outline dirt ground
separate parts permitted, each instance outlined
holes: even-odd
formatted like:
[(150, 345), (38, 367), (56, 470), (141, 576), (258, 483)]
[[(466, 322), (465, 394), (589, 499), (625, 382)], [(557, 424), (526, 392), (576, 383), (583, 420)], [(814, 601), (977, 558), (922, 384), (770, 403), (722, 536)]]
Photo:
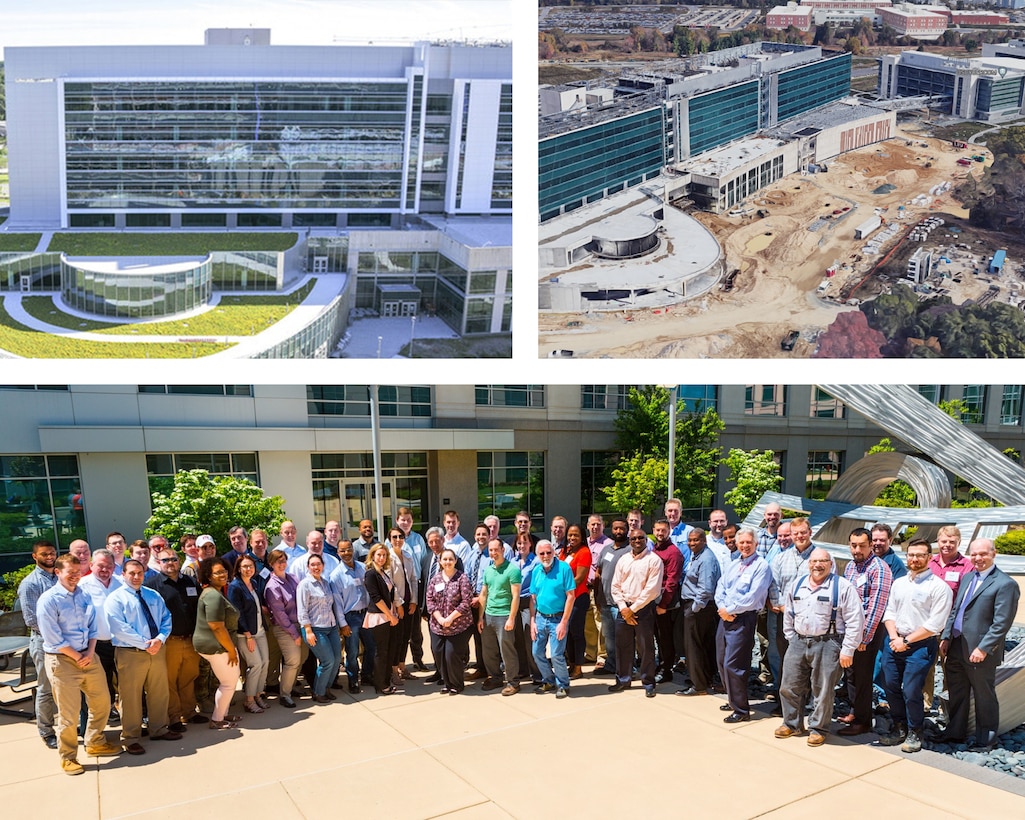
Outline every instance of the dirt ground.
[[(854, 287), (919, 220), (942, 213), (948, 221), (966, 219), (967, 214), (949, 193), (929, 197), (930, 189), (949, 181), (953, 189), (966, 173), (982, 174), (980, 162), (966, 168), (955, 164), (960, 157), (974, 153), (989, 154), (979, 146), (957, 151), (950, 142), (926, 138), (901, 125), (896, 137), (841, 156), (828, 163), (828, 174), (791, 175), (748, 200), (749, 215), (738, 217), (690, 211), (711, 230), (725, 250), (728, 267), (740, 269), (732, 292), (715, 290), (695, 300), (667, 308), (587, 314), (539, 314), (539, 354), (545, 358), (554, 350), (571, 350), (576, 357), (786, 358), (811, 356), (818, 337), (840, 311), (856, 309), (856, 304), (845, 303)], [(872, 216), (875, 208), (885, 208), (881, 215), (886, 222), (896, 221), (901, 230), (874, 255), (864, 253), (865, 240), (854, 240), (854, 228)], [(793, 328), (802, 334), (793, 352), (781, 351), (779, 341)], [(839, 271), (820, 292), (827, 268), (835, 265)], [(890, 194), (871, 193), (885, 183), (896, 187)], [(912, 203), (921, 194), (929, 198), (926, 204)], [(759, 208), (769, 213), (764, 219), (754, 215)], [(902, 204), (904, 219), (894, 220)], [(854, 290), (855, 299), (871, 291)], [(834, 216), (832, 211), (850, 209)]]

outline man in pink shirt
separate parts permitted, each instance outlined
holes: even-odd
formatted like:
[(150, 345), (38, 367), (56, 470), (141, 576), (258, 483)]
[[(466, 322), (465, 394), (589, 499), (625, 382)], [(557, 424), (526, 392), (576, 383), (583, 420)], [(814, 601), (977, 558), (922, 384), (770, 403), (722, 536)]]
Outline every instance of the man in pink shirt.
[(655, 609), (662, 593), (664, 565), (660, 557), (647, 549), (647, 536), (639, 528), (629, 531), (630, 554), (622, 557), (616, 565), (612, 585), (612, 597), (618, 612), (615, 632), (616, 638), (616, 683), (609, 687), (610, 692), (623, 691), (631, 686), (634, 652), (640, 657), (641, 680), (647, 697), (655, 697)]

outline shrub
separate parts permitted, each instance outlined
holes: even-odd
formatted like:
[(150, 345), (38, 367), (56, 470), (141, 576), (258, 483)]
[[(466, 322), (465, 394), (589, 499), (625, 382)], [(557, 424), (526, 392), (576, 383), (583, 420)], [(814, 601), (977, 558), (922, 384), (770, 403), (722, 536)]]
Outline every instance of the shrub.
[(1025, 555), (1025, 530), (1011, 530), (997, 537), (994, 541), (996, 550), (998, 554), (1014, 555)]
[(9, 611), (13, 610), (17, 597), (17, 589), (21, 582), (34, 568), (36, 564), (32, 563), (20, 569), (8, 572), (2, 576), (2, 584), (0, 584), (0, 611)]

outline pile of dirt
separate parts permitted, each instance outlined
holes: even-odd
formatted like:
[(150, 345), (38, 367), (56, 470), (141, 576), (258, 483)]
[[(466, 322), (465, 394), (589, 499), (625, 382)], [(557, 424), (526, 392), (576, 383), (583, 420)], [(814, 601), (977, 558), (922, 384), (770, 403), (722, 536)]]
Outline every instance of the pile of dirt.
[(892, 171), (885, 176), (888, 182), (898, 187), (909, 186), (914, 184), (918, 180), (918, 175), (916, 171), (912, 169), (903, 169), (905, 170)]

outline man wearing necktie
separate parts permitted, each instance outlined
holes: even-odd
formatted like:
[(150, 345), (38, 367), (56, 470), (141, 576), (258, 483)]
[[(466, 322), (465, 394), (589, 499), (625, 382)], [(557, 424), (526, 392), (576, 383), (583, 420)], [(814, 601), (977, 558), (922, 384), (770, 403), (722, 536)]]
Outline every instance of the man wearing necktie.
[(1005, 636), (1014, 622), (1020, 591), (1016, 582), (995, 566), (995, 547), (990, 539), (977, 539), (971, 543), (968, 555), (975, 570), (962, 578), (959, 590), (942, 635), (939, 652), (947, 657), (946, 666), (950, 719), (942, 741), (963, 742), (967, 736), (969, 696), (974, 694), (976, 731), (973, 750), (989, 750), (995, 747), (999, 722), (999, 706), (995, 690), (995, 671), (1003, 659)]
[(146, 750), (139, 742), (142, 732), (142, 697), (146, 694), (149, 719), (149, 736), (155, 740), (180, 740), (181, 732), (169, 730), (167, 721), (169, 693), (165, 651), (164, 646), (172, 629), (171, 614), (159, 593), (143, 585), (146, 567), (135, 558), (124, 561), (122, 573), (124, 585), (107, 597), (104, 606), (111, 629), (122, 709), (122, 743), (129, 754), (140, 755)]

